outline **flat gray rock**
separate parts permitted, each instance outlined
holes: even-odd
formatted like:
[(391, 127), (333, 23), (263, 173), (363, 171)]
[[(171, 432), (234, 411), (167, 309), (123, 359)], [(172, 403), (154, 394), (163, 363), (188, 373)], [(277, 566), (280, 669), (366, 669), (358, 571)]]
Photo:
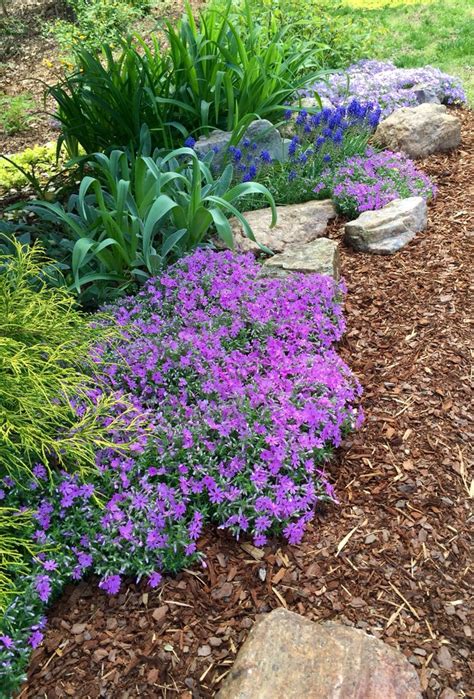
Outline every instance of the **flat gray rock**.
[(402, 151), (412, 158), (423, 158), (433, 153), (448, 151), (458, 147), (461, 141), (461, 121), (455, 116), (448, 113), (446, 106), (433, 103), (424, 103), (414, 107), (405, 107), (396, 110), (378, 125), (375, 135), (375, 139), (380, 145), (395, 151)]
[(316, 624), (299, 615), (280, 608), (271, 612), (254, 625), (218, 695), (218, 699), (422, 699), (421, 687), (415, 670), (400, 652), (360, 630), (332, 622)]
[(263, 266), (262, 273), (266, 276), (284, 277), (291, 273), (311, 273), (331, 276), (337, 281), (340, 276), (340, 261), (337, 242), (326, 238), (319, 238), (315, 241), (302, 245), (289, 247), (284, 253), (278, 254), (266, 260)]
[(425, 200), (420, 197), (410, 197), (410, 198), (394, 200), (381, 209), (363, 212), (356, 220), (349, 222), (345, 225), (345, 231), (344, 242), (357, 251), (378, 254), (393, 254), (402, 248), (415, 237), (416, 233), (427, 227), (427, 206)]
[[(321, 201), (312, 201), (301, 204), (277, 207), (278, 220), (275, 228), (270, 228), (271, 220), (271, 210), (267, 208), (249, 212), (243, 214), (250, 225), (258, 242), (276, 253), (285, 252), (289, 247), (311, 242), (325, 234), (328, 221), (336, 216), (336, 211), (330, 199)], [(240, 222), (234, 218), (231, 222), (235, 243), (236, 250), (243, 252), (251, 251), (257, 253), (260, 249), (256, 243), (245, 236)]]

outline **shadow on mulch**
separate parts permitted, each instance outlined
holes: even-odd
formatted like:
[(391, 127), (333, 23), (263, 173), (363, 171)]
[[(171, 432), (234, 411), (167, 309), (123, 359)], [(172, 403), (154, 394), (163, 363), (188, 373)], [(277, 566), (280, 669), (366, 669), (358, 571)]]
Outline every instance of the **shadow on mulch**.
[[(341, 503), (316, 516), (301, 546), (271, 546), (262, 551), (236, 543), (215, 531), (200, 542), (207, 557), (205, 567), (186, 571), (153, 592), (131, 583), (118, 598), (108, 598), (90, 581), (68, 589), (50, 611), (45, 644), (33, 653), (29, 678), (20, 698), (105, 697), (109, 699), (132, 697), (213, 697), (256, 617), (282, 605), (315, 621), (333, 619), (361, 628), (400, 649), (417, 669), (426, 698), (435, 699), (449, 686), (459, 697), (470, 696), (469, 648), (473, 632), (468, 620), (469, 508), (467, 467), (472, 434), (469, 418), (469, 286), (473, 264), (472, 246), (473, 216), (469, 190), (473, 182), (474, 121), (472, 112), (463, 111), (463, 144), (457, 152), (429, 158), (420, 165), (436, 180), (440, 193), (430, 208), (428, 229), (394, 257), (360, 255), (342, 247), (343, 272), (349, 288), (346, 305), (348, 329), (340, 352), (363, 382), (366, 423), (349, 441), (330, 468)], [(342, 223), (335, 221), (330, 235), (339, 237)], [(353, 532), (337, 556), (338, 543)]]

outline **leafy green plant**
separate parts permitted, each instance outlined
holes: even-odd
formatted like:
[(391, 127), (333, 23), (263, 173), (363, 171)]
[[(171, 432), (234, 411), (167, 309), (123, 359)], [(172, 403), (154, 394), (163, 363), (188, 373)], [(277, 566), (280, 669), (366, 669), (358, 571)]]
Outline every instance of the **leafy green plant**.
[(27, 148), (23, 151), (7, 156), (0, 155), (0, 190), (15, 187), (21, 187), (28, 183), (30, 174), (37, 178), (43, 184), (52, 176), (57, 172), (56, 144), (52, 142), (45, 145), (37, 145), (31, 148)]
[(145, 0), (66, 0), (73, 14), (74, 21), (58, 20), (47, 26), (47, 32), (55, 37), (63, 54), (72, 56), (77, 48), (84, 47), (93, 52), (99, 50), (104, 42), (112, 48), (119, 45), (122, 37), (129, 33), (133, 23), (143, 12), (149, 9), (150, 3)]
[(15, 154), (10, 157), (0, 154), (0, 191), (16, 187), (23, 187), (28, 185), (40, 199), (51, 200), (57, 196), (62, 187), (76, 171), (81, 158), (66, 163), (59, 151), (56, 144), (51, 143), (44, 146), (37, 146), (25, 149), (25, 151)]
[(51, 261), (45, 258), (39, 245), (27, 248), (16, 242), (14, 255), (0, 255), (0, 377), (0, 478), (7, 475), (22, 488), (32, 479), (35, 462), (42, 461), (50, 470), (58, 466), (84, 474), (95, 468), (95, 450), (112, 445), (109, 434), (111, 427), (106, 428), (104, 420), (111, 418), (118, 426), (120, 417), (114, 418), (118, 400), (111, 395), (103, 395), (95, 402), (89, 392), (97, 386), (91, 349), (106, 330), (91, 326), (87, 317), (75, 309), (75, 300), (64, 287), (50, 288), (47, 283)]
[(256, 183), (242, 183), (231, 187), (233, 168), (229, 164), (216, 179), (209, 168), (212, 153), (202, 162), (190, 148), (180, 148), (166, 155), (138, 156), (130, 163), (127, 153), (115, 149), (110, 155), (96, 154), (91, 164), (92, 174), (83, 178), (78, 193), (71, 196), (66, 209), (58, 203), (36, 202), (28, 207), (43, 220), (61, 223), (66, 234), (74, 243), (71, 256), (71, 285), (82, 297), (83, 303), (100, 301), (121, 293), (134, 282), (141, 282), (155, 274), (167, 263), (202, 245), (214, 229), (227, 246), (232, 247), (233, 237), (227, 214), (238, 217), (247, 235), (253, 239), (253, 233), (248, 223), (234, 205), (237, 200), (248, 195), (259, 194), (271, 205), (274, 223), (277, 217), (273, 200), (266, 187)]
[[(381, 31), (378, 23), (348, 9), (342, 0), (269, 0), (253, 0), (252, 9), (255, 20), (259, 25), (261, 36), (270, 36), (282, 27), (288, 27), (288, 38), (297, 44), (303, 40), (315, 43), (314, 48), (321, 66), (332, 68), (343, 66), (359, 58), (369, 56), (373, 42)], [(246, 2), (242, 0), (236, 6), (238, 18), (240, 9)], [(214, 0), (214, 5), (218, 7), (223, 5), (223, 0)]]
[(306, 74), (314, 63), (313, 46), (288, 42), (286, 29), (281, 29), (263, 42), (247, 4), (239, 27), (230, 19), (231, 3), (227, 2), (222, 12), (213, 8), (202, 11), (197, 25), (189, 7), (175, 28), (169, 21), (164, 28), (166, 49), (162, 48), (155, 36), (151, 47), (139, 38), (125, 41), (118, 56), (105, 45), (101, 57), (96, 56), (86, 50), (78, 51), (77, 58), (78, 71), (49, 90), (58, 105), (57, 117), (63, 126), (59, 143), (65, 142), (71, 155), (76, 155), (79, 143), (88, 154), (114, 147), (138, 147), (142, 125), (149, 126), (153, 147), (173, 148), (181, 145), (186, 135), (207, 133), (214, 128), (232, 130), (258, 116), (274, 120), (281, 116), (285, 104), (297, 90), (312, 82), (321, 73)]
[(0, 125), (4, 132), (9, 135), (25, 130), (28, 126), (32, 118), (31, 110), (33, 109), (34, 105), (31, 95), (26, 94), (12, 96), (4, 95), (0, 95)]

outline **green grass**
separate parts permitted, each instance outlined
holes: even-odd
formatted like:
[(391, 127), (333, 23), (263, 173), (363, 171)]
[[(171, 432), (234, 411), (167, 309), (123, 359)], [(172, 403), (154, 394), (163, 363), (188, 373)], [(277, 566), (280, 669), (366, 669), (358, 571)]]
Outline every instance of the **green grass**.
[(433, 65), (448, 73), (460, 77), (467, 93), (470, 104), (474, 104), (474, 8), (470, 0), (434, 0), (430, 2), (415, 0), (402, 4), (397, 0), (345, 0), (350, 15), (372, 18), (374, 25), (381, 25), (382, 29), (373, 47), (373, 57), (391, 59), (400, 67), (417, 67), (427, 65)]
[(17, 133), (26, 129), (32, 118), (31, 112), (34, 106), (33, 99), (29, 93), (25, 93), (20, 95), (10, 96), (0, 94), (0, 129), (4, 131), (8, 135)]

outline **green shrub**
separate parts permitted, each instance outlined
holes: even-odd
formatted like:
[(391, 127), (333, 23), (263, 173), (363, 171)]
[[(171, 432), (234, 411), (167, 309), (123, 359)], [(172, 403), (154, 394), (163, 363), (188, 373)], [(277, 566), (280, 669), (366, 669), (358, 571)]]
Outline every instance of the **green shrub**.
[(58, 153), (57, 144), (52, 142), (44, 145), (37, 145), (31, 148), (27, 148), (23, 151), (9, 156), (0, 155), (0, 192), (13, 188), (19, 188), (28, 185), (34, 190), (37, 196), (47, 199), (54, 198), (57, 187), (57, 180), (65, 181), (67, 172), (75, 172), (76, 164), (67, 164), (63, 156), (64, 149)]
[(91, 349), (105, 331), (91, 326), (87, 317), (76, 310), (74, 300), (64, 287), (50, 288), (47, 284), (50, 261), (45, 258), (39, 245), (26, 249), (16, 242), (15, 255), (0, 255), (0, 404), (0, 479), (7, 475), (21, 487), (26, 487), (32, 476), (35, 463), (40, 461), (52, 469), (58, 466), (84, 474), (95, 467), (95, 452), (97, 448), (112, 446), (103, 420), (112, 417), (118, 401), (111, 394), (94, 401), (88, 393), (97, 386)]
[(32, 540), (33, 526), (32, 518), (30, 511), (20, 511), (14, 508), (0, 506), (0, 618), (11, 600), (18, 594), (18, 580), (29, 573), (28, 561), (41, 549)]
[(76, 155), (79, 143), (88, 154), (114, 147), (138, 147), (142, 125), (147, 124), (150, 130), (153, 147), (173, 148), (179, 146), (188, 134), (197, 136), (214, 128), (231, 130), (257, 116), (274, 120), (281, 116), (284, 105), (297, 89), (311, 83), (319, 73), (307, 76), (306, 71), (314, 64), (313, 47), (289, 40), (285, 28), (262, 40), (258, 25), (254, 23), (249, 8), (242, 13), (239, 28), (228, 18), (232, 7), (229, 1), (223, 11), (207, 8), (201, 15), (197, 26), (190, 8), (175, 27), (167, 21), (164, 29), (166, 50), (161, 48), (155, 36), (151, 48), (142, 40), (124, 42), (118, 56), (105, 46), (101, 58), (85, 50), (77, 52), (78, 71), (50, 89), (58, 107), (57, 116), (62, 125), (61, 141), (65, 142), (71, 155)]
[(27, 94), (12, 96), (0, 95), (0, 126), (5, 133), (9, 135), (23, 131), (27, 128), (32, 118), (31, 110), (33, 109), (34, 105), (31, 95)]
[[(345, 6), (341, 0), (253, 0), (252, 5), (253, 14), (261, 27), (261, 32), (269, 36), (281, 27), (288, 27), (288, 35), (291, 40), (298, 43), (303, 39), (315, 43), (314, 49), (321, 66), (333, 68), (346, 65), (362, 57), (370, 56), (373, 42), (378, 33), (377, 24), (365, 17), (358, 15)], [(223, 4), (222, 0), (215, 0), (213, 5), (218, 6)], [(237, 9), (242, 6), (243, 2), (237, 3)]]
[(74, 22), (69, 22), (65, 20), (58, 20), (48, 26), (47, 31), (55, 37), (63, 54), (72, 56), (79, 47), (84, 47), (91, 51), (98, 51), (105, 42), (112, 47), (118, 46), (123, 36), (129, 33), (133, 23), (143, 12), (149, 8), (149, 2), (142, 0), (66, 0), (74, 15)]
[(121, 293), (134, 282), (143, 281), (160, 270), (165, 263), (175, 260), (205, 242), (211, 230), (215, 230), (227, 246), (232, 247), (233, 241), (231, 228), (226, 215), (232, 214), (239, 218), (248, 236), (254, 238), (250, 227), (234, 205), (235, 201), (248, 195), (259, 194), (271, 205), (275, 217), (274, 202), (267, 189), (258, 183), (243, 183), (231, 187), (233, 168), (229, 164), (218, 177), (214, 178), (209, 167), (211, 153), (202, 163), (192, 149), (180, 148), (163, 157), (156, 154), (152, 157), (138, 156), (130, 166), (128, 155), (123, 151), (112, 151), (109, 157), (97, 153), (90, 165), (95, 176), (86, 176), (81, 182), (79, 193), (71, 196), (66, 210), (60, 203), (36, 202), (28, 207), (44, 220), (62, 224), (66, 235), (73, 241), (71, 260), (72, 287), (81, 294), (82, 302), (95, 304)]

